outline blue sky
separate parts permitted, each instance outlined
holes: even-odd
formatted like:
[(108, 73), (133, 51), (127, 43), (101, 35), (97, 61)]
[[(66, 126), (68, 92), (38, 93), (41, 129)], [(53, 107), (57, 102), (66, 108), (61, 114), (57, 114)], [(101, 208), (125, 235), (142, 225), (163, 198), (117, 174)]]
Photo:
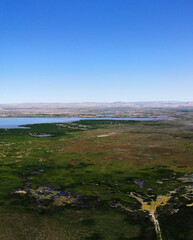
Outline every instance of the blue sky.
[(193, 0), (187, 0), (72, 0), (7, 0), (0, 3), (0, 103), (39, 102), (85, 102), (89, 101), (102, 102), (125, 101), (153, 101), (170, 100), (193, 101)]

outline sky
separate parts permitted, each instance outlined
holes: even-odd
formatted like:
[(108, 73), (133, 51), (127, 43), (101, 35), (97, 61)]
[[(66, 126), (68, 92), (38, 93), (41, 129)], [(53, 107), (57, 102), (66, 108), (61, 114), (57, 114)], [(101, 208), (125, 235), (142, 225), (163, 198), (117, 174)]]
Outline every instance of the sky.
[(130, 102), (141, 101), (193, 101), (193, 0), (187, 0), (66, 0), (7, 0), (0, 2), (0, 103), (47, 102), (105, 102), (126, 101)]

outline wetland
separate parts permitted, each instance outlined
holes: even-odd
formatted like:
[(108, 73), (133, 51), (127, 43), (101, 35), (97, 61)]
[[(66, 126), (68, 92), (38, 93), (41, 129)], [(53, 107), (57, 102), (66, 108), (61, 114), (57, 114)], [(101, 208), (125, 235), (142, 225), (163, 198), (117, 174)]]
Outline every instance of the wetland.
[(193, 135), (192, 112), (184, 112), (173, 120), (147, 119), (150, 121), (135, 121), (139, 119), (74, 119), (73, 121), (43, 122), (24, 122), (17, 122), (14, 126), (25, 125), (25, 128), (0, 128), (0, 208), (1, 212), (0, 221), (0, 239), (17, 240), (58, 240), (63, 239), (92, 240), (96, 239), (119, 240), (189, 240), (193, 239), (193, 231), (192, 226), (193, 216)]

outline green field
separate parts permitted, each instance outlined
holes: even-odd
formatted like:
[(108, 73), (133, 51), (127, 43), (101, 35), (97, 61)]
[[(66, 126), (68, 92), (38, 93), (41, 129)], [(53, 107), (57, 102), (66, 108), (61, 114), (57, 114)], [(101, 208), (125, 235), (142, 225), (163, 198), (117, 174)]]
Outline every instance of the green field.
[[(193, 240), (193, 230), (192, 226), (193, 218), (193, 131), (182, 121), (154, 121), (150, 122), (97, 120), (83, 120), (75, 123), (41, 124), (33, 125), (28, 129), (0, 129), (0, 208), (1, 212), (0, 219), (0, 239), (13, 240), (61, 240), (65, 239), (96, 240), (101, 239), (114, 240), (153, 240), (157, 239), (170, 240)], [(161, 230), (161, 237), (156, 232), (151, 213), (153, 208)], [(37, 135), (52, 134), (52, 137), (37, 137)], [(158, 201), (160, 196), (168, 198), (163, 201)], [(143, 205), (137, 197), (144, 201)]]

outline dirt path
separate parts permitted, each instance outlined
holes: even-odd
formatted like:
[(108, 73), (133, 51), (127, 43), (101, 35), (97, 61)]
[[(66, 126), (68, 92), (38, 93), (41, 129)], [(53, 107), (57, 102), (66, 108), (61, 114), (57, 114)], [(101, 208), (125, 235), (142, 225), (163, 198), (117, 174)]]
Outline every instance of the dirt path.
[(157, 240), (162, 240), (161, 231), (158, 219), (156, 217), (156, 211), (158, 206), (163, 206), (168, 202), (171, 197), (172, 196), (167, 195), (163, 196), (162, 195), (158, 196), (156, 200), (155, 201), (153, 200), (149, 203), (144, 201), (144, 199), (133, 193), (131, 193), (130, 196), (138, 200), (142, 205), (142, 210), (150, 212), (149, 213), (149, 215), (151, 219), (154, 224), (155, 229), (157, 236)]

